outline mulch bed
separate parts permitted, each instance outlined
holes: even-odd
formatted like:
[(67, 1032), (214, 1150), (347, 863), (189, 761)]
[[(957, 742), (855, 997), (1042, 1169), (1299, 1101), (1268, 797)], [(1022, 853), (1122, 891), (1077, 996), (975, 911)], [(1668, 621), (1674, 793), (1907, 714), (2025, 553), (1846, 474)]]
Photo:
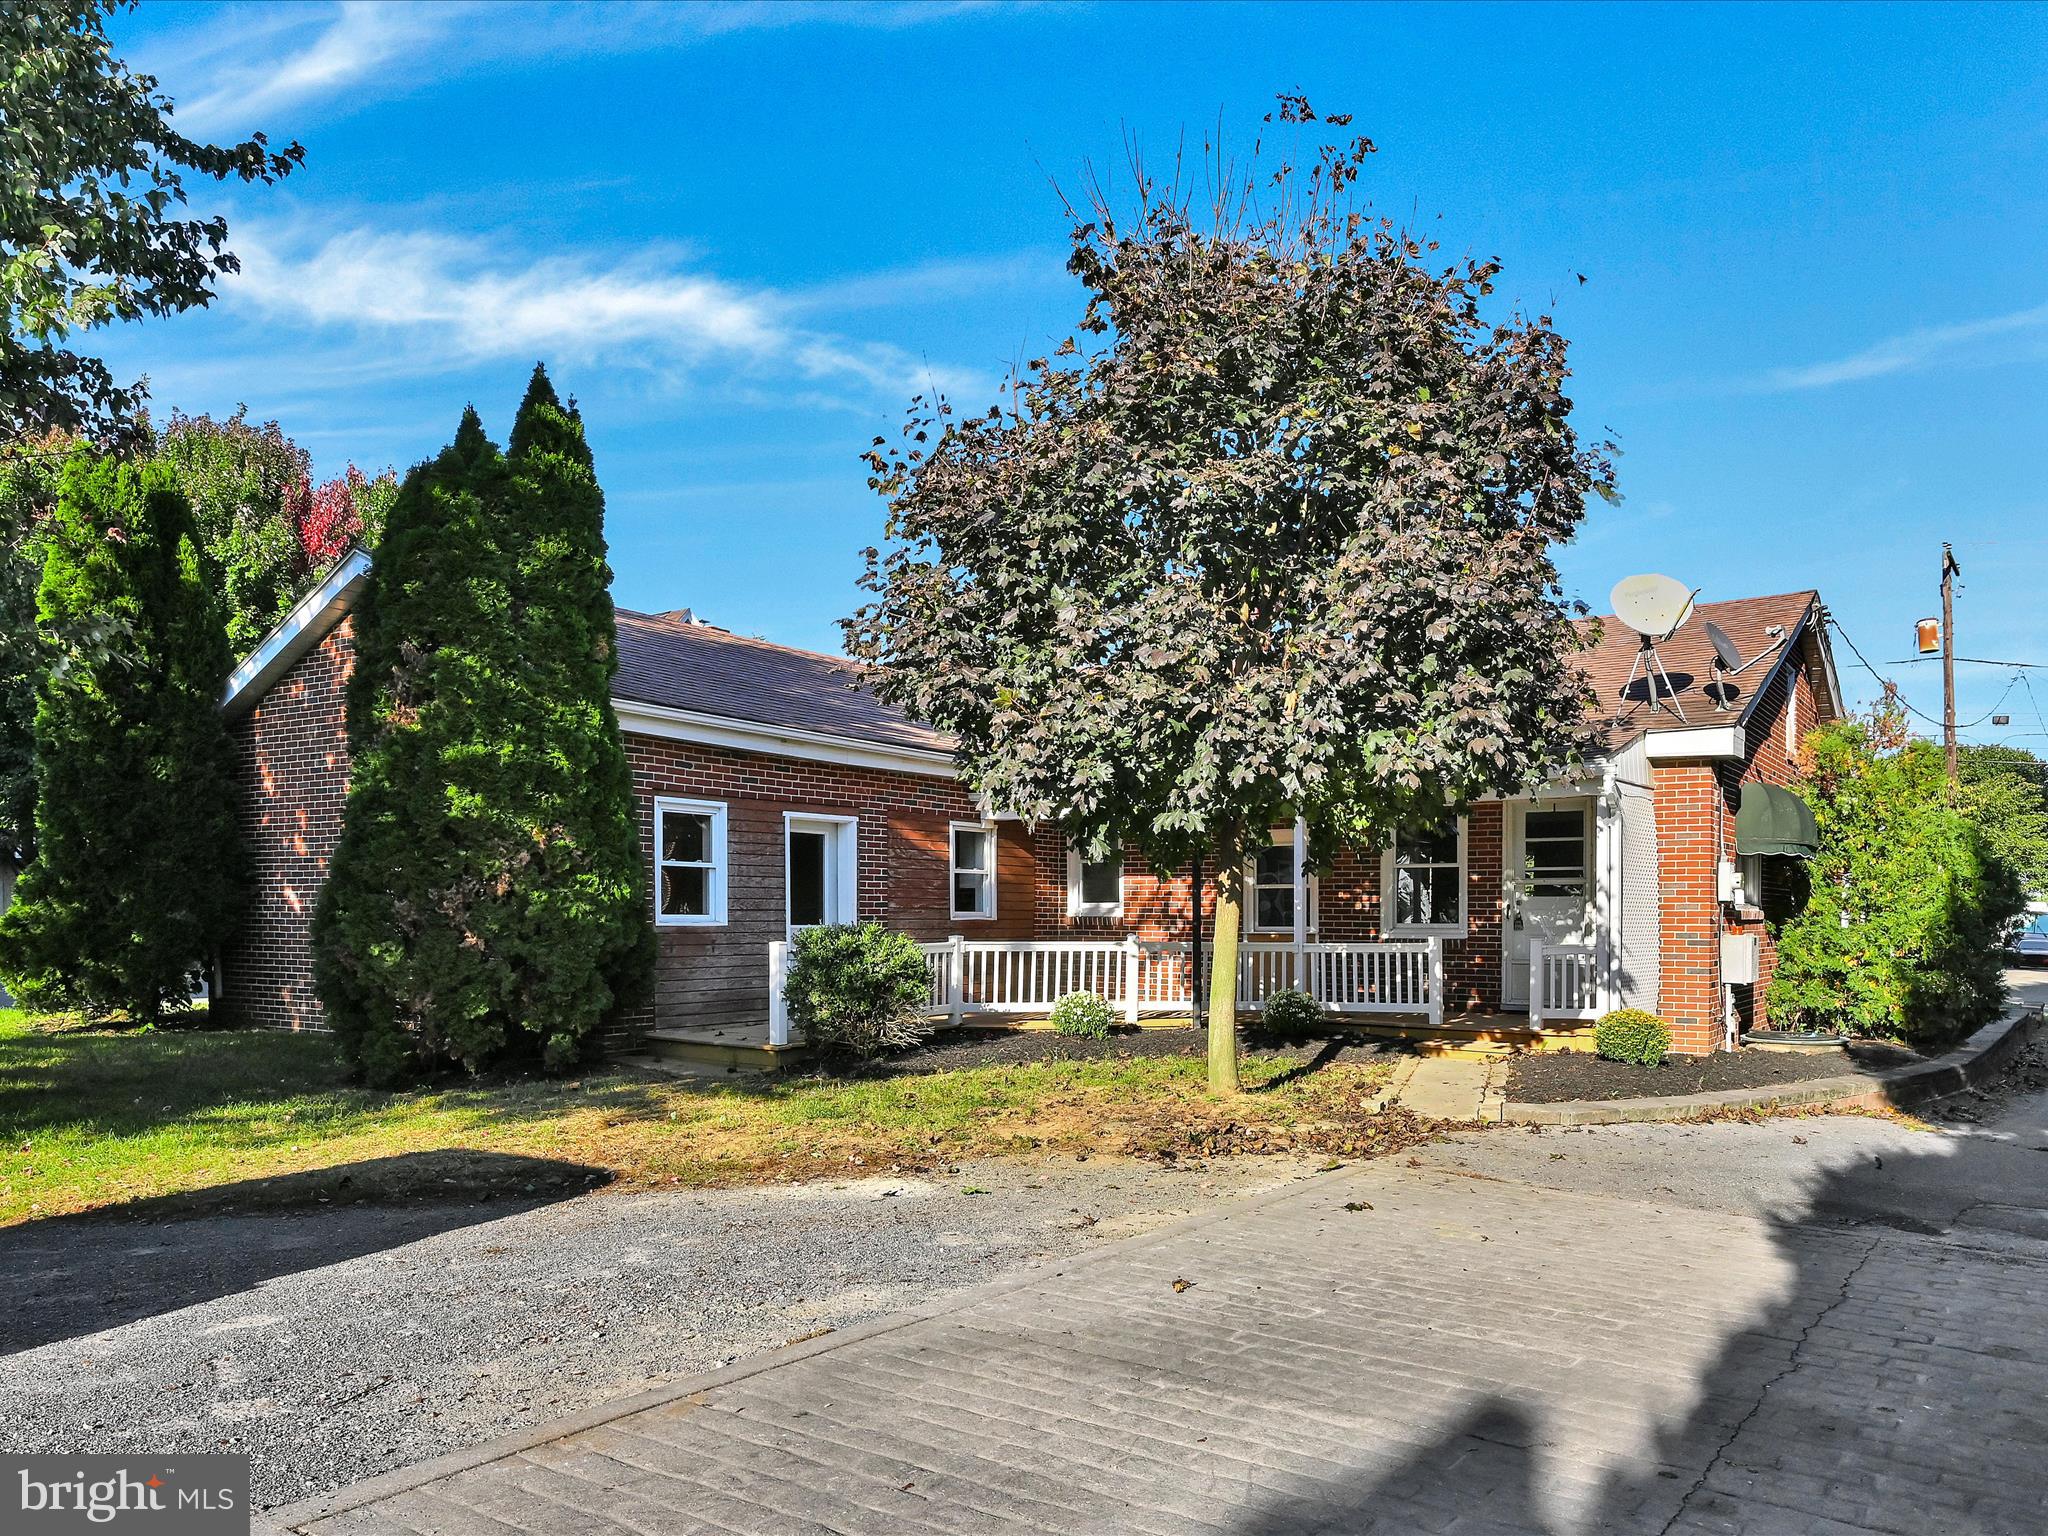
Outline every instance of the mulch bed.
[[(1207, 1029), (1119, 1029), (1102, 1042), (1062, 1036), (1048, 1030), (963, 1028), (941, 1031), (920, 1047), (888, 1057), (868, 1070), (879, 1076), (913, 1075), (992, 1066), (1142, 1057), (1206, 1056), (1208, 1045)], [(1241, 1053), (1246, 1057), (1324, 1066), (1339, 1062), (1366, 1063), (1383, 1060), (1399, 1045), (1339, 1031), (1323, 1035), (1276, 1035), (1247, 1026), (1239, 1031)]]
[(1672, 1096), (1802, 1082), (1861, 1071), (1880, 1071), (1923, 1061), (1915, 1053), (1890, 1045), (1858, 1042), (1838, 1050), (1790, 1052), (1751, 1049), (1700, 1056), (1670, 1055), (1654, 1068), (1609, 1061), (1588, 1053), (1565, 1051), (1516, 1057), (1511, 1065), (1505, 1094), (1510, 1102), (1553, 1103)]

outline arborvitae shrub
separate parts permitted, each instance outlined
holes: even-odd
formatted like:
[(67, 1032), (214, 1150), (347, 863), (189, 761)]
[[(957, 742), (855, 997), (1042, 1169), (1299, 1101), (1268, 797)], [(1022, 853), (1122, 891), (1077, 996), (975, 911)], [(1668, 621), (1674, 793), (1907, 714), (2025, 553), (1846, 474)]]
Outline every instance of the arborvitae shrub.
[(644, 985), (653, 955), (630, 773), (610, 701), (616, 641), (602, 528), (603, 505), (578, 417), (562, 408), (538, 369), (505, 456), (487, 440), (473, 411), (466, 413), (453, 445), (409, 475), (394, 502), (357, 620), (357, 663), (347, 703), (354, 768), (343, 831), (316, 921), (316, 981), (343, 1048), (373, 1081), (441, 1064), (566, 1066)]
[(31, 1006), (126, 1012), (149, 1020), (185, 1002), (193, 976), (216, 960), (246, 901), (246, 856), (236, 828), (232, 750), (219, 706), (231, 660), (220, 607), (206, 579), (189, 504), (162, 465), (136, 466), (80, 448), (65, 462), (46, 547), (36, 620), (48, 653), (35, 693), (36, 855), (23, 874), (12, 907), (0, 919), (0, 978)]

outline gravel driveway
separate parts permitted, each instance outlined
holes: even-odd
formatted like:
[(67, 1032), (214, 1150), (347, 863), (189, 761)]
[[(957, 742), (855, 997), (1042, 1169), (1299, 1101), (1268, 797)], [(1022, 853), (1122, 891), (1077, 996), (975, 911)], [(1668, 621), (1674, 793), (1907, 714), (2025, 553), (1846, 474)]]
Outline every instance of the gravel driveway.
[(0, 1322), (0, 1445), (11, 1451), (231, 1450), (252, 1452), (255, 1501), (264, 1508), (447, 1452), (832, 1328), (891, 1313), (975, 1282), (1166, 1222), (1220, 1198), (1302, 1177), (1315, 1165), (1291, 1158), (1241, 1159), (1206, 1169), (1062, 1158), (963, 1165), (944, 1180), (874, 1179), (703, 1193), (595, 1194), (508, 1212), (505, 1203), (203, 1217), (165, 1222), (48, 1222), (0, 1231), (0, 1271), (10, 1302)]

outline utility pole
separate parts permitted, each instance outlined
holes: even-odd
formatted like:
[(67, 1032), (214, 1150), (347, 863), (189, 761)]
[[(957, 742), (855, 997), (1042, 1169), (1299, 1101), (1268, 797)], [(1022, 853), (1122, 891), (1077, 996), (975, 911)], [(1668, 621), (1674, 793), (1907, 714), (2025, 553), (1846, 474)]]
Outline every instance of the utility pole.
[(1944, 542), (1941, 578), (1943, 682), (1944, 692), (1944, 739), (1947, 775), (1951, 799), (1957, 794), (1959, 782), (1955, 700), (1955, 657), (1953, 592), (1954, 578), (1961, 571), (1949, 544)]

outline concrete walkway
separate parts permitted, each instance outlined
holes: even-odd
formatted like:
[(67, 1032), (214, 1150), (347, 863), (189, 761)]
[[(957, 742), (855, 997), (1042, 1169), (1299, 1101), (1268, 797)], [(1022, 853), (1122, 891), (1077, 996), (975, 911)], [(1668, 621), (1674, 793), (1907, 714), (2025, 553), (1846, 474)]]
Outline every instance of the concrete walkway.
[[(2047, 1092), (2036, 1092), (1939, 1135), (1866, 1119), (1482, 1134), (1445, 1143), (1419, 1159), (1347, 1169), (912, 1315), (824, 1339), (574, 1423), (277, 1512), (285, 1528), (334, 1536), (662, 1533), (1358, 1532), (2037, 1533), (2048, 1488), (2048, 1309)], [(2038, 1050), (2022, 1070), (2048, 1082)]]
[(1501, 1098), (1493, 1079), (1506, 1076), (1506, 1063), (1448, 1057), (1424, 1057), (1402, 1063), (1389, 1087), (1389, 1099), (1426, 1118), (1464, 1124), (1476, 1121), (1498, 1121)]

